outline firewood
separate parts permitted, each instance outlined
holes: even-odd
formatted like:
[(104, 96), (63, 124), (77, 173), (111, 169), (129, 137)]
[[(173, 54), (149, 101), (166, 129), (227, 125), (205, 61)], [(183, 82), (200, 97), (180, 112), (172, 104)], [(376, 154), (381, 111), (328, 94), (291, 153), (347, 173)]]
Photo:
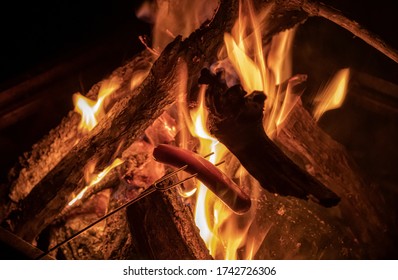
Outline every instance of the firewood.
[[(40, 141), (32, 147), (32, 150), (21, 157), (18, 164), (9, 172), (9, 180), (2, 188), (9, 189), (9, 197), (14, 202), (18, 202), (28, 194), (31, 190), (71, 149), (76, 144), (78, 136), (77, 126), (79, 121), (79, 117), (75, 112), (71, 111), (66, 118), (63, 119), (59, 126), (54, 129)], [(304, 1), (290, 0), (292, 1), (277, 2), (271, 10), (274, 20), (269, 25), (264, 36), (264, 41), (266, 41), (278, 32), (289, 28), (300, 22), (304, 22), (306, 18), (315, 16), (322, 17), (333, 22), (346, 29), (398, 63), (398, 52), (376, 35), (371, 33), (356, 22), (344, 16), (341, 12), (316, 1)], [(151, 54), (147, 51), (143, 51), (124, 66), (114, 71), (109, 78), (119, 77), (122, 81), (122, 84), (115, 95), (128, 91), (129, 84), (138, 60), (150, 60)], [(222, 1), (225, 5), (219, 9), (227, 8), (230, 10), (223, 13), (223, 17), (219, 17), (217, 21), (219, 31), (213, 30), (214, 35), (205, 38), (216, 38), (230, 27), (236, 14), (236, 10), (237, 1)], [(210, 40), (201, 40), (195, 46), (191, 44), (191, 58), (202, 55), (207, 53), (207, 57), (212, 57), (205, 49), (209, 46)], [(87, 95), (90, 98), (95, 98), (98, 93), (101, 83), (94, 85)], [(275, 1), (257, 1), (263, 6), (267, 5), (272, 7)], [(0, 212), (0, 221), (9, 213), (3, 209)], [(2, 200), (9, 203), (9, 201), (3, 197)], [(196, 49), (193, 53), (194, 46)], [(201, 63), (196, 66), (200, 67)]]
[(386, 248), (390, 248), (391, 241), (395, 240), (394, 233), (396, 222), (393, 215), (387, 214), (385, 208), (386, 203), (379, 186), (370, 183), (365, 180), (359, 168), (343, 146), (332, 138), (319, 127), (303, 105), (299, 104), (290, 115), (286, 125), (275, 139), (275, 143), (300, 166), (306, 169), (321, 182), (329, 187), (341, 197), (341, 201), (336, 208), (336, 212), (343, 213), (341, 219), (344, 225), (348, 225), (353, 233), (364, 243), (363, 250), (368, 250), (369, 254), (384, 256)]
[(83, 177), (84, 166), (91, 160), (99, 159), (97, 166), (101, 171), (108, 163), (111, 158), (125, 150), (136, 138), (143, 134), (146, 127), (161, 114), (163, 109), (174, 101), (174, 95), (178, 81), (176, 67), (178, 56), (178, 50), (181, 43), (178, 37), (174, 43), (169, 46), (155, 64), (151, 72), (142, 85), (130, 95), (125, 97), (113, 107), (104, 121), (99, 123), (91, 132), (77, 143), (72, 149), (36, 186), (22, 202), (20, 214), (12, 212), (11, 224), (17, 234), (28, 241), (36, 237), (54, 218), (65, 206), (71, 193), (75, 191)]
[[(15, 228), (15, 231), (28, 240), (32, 240), (52, 219), (65, 206), (66, 198), (75, 191), (82, 176), (82, 171), (87, 160), (96, 157), (100, 158), (99, 169), (104, 167), (111, 156), (117, 150), (116, 157), (127, 144), (123, 144), (120, 149), (116, 148), (115, 139), (122, 134), (126, 143), (131, 143), (136, 136), (143, 131), (170, 101), (164, 91), (171, 90), (162, 87), (167, 83), (162, 79), (156, 79), (164, 64), (168, 64), (164, 60), (170, 59), (171, 62), (181, 56), (188, 62), (189, 86), (194, 85), (198, 73), (205, 63), (211, 63), (215, 60), (218, 48), (222, 42), (223, 33), (230, 30), (237, 16), (238, 6), (238, 0), (222, 1), (215, 18), (195, 32), (186, 40), (179, 44), (177, 54), (167, 58), (167, 52), (160, 57), (163, 62), (156, 63), (153, 67), (152, 72), (142, 86), (137, 89), (134, 94), (123, 100), (109, 112), (109, 120), (103, 120), (89, 135), (84, 138), (72, 149), (75, 144), (75, 136), (69, 137), (64, 135), (69, 133), (70, 121), (66, 120), (63, 124), (68, 128), (57, 128), (53, 131), (53, 135), (42, 141), (32, 150), (32, 156), (28, 156), (28, 164), (25, 165), (28, 175), (20, 175), (22, 168), (16, 168), (11, 183), (18, 180), (21, 185), (25, 178), (36, 177), (30, 184), (29, 188), (36, 186), (32, 192), (21, 202), (19, 214), (15, 213), (9, 217), (11, 226)], [(265, 43), (275, 34), (283, 30), (290, 28), (311, 16), (325, 15), (316, 13), (317, 9), (303, 11), (301, 7), (302, 1), (292, 1), (287, 2), (273, 1), (258, 1), (265, 5), (274, 5), (271, 12), (273, 19), (264, 37)], [(144, 104), (148, 105), (147, 98), (151, 103), (152, 109), (145, 111)], [(132, 114), (124, 112), (127, 108), (126, 104), (130, 104)], [(134, 131), (127, 133), (128, 121)], [(110, 152), (105, 152), (100, 149), (109, 145)], [(74, 143), (66, 147), (62, 146), (69, 140)], [(74, 124), (70, 127), (76, 127), (78, 120), (76, 114)], [(115, 127), (120, 120), (122, 125), (120, 129)], [(8, 211), (2, 212), (1, 221)], [(23, 197), (28, 192), (21, 191)], [(151, 116), (142, 116), (143, 112)], [(311, 2), (304, 1), (307, 6)], [(60, 152), (58, 156), (51, 154)], [(102, 153), (95, 156), (96, 151)], [(56, 140), (60, 144), (54, 144)], [(170, 76), (168, 81), (173, 80)], [(135, 102), (142, 102), (142, 105)], [(166, 95), (167, 99), (162, 99)]]
[[(179, 57), (184, 57), (188, 64), (188, 71), (189, 77), (196, 77), (205, 62), (214, 60), (225, 30), (230, 30), (236, 18), (238, 9), (238, 1), (224, 1), (219, 8), (219, 12), (210, 24), (206, 24), (181, 43), (179, 37), (165, 49), (152, 68), (150, 73), (141, 86), (118, 103), (110, 110), (106, 118), (101, 122), (86, 136), (77, 143), (47, 175), (43, 178), (20, 204), (19, 209), (11, 213), (7, 221), (17, 234), (29, 241), (33, 240), (59, 213), (65, 207), (68, 198), (81, 184), (85, 164), (93, 159), (98, 159), (97, 170), (105, 168), (111, 158), (119, 156), (125, 148), (141, 135), (144, 131), (163, 111), (169, 105), (174, 101), (178, 83), (175, 68)], [(40, 148), (36, 152), (40, 154)], [(118, 139), (122, 139), (119, 144)]]
[(135, 246), (141, 256), (147, 259), (211, 259), (209, 252), (199, 234), (198, 228), (196, 227), (190, 207), (182, 202), (182, 197), (178, 194), (178, 190), (174, 188), (163, 192), (157, 191), (127, 208), (127, 217)]
[[(40, 182), (73, 147), (79, 141), (82, 136), (78, 129), (80, 117), (76, 112), (70, 111), (57, 127), (52, 130), (31, 148), (33, 149), (20, 157), (18, 163), (8, 172), (8, 181), (1, 187), (7, 190), (2, 200), (6, 203), (10, 204), (17, 203), (29, 194), (33, 187)], [(131, 80), (135, 72), (136, 68), (140, 68), (151, 60), (150, 53), (145, 50), (140, 53), (123, 66), (115, 70), (107, 79), (117, 79), (121, 81), (120, 87), (113, 93), (116, 95), (123, 95), (129, 91)], [(104, 81), (100, 81), (92, 87), (86, 96), (91, 99), (95, 99)], [(0, 213), (0, 221), (7, 215), (10, 209), (1, 208)]]
[(274, 196), (266, 193), (264, 201), (260, 202), (261, 214), (257, 215), (257, 223), (268, 229), (267, 234), (256, 256), (260, 259), (384, 259), (390, 255), (396, 242), (396, 217), (386, 210), (386, 203), (379, 187), (364, 180), (361, 173), (344, 146), (337, 142), (320, 128), (300, 101), (294, 108), (286, 120), (286, 124), (274, 139), (276, 145), (296, 163), (341, 197), (341, 201), (337, 206), (330, 208), (325, 208), (320, 205), (291, 197)]
[(300, 8), (304, 10), (308, 15), (310, 17), (322, 17), (344, 28), (355, 36), (361, 39), (368, 44), (392, 60), (398, 63), (398, 51), (388, 44), (382, 39), (377, 35), (371, 32), (362, 26), (357, 22), (348, 18), (341, 12), (320, 2), (306, 0), (299, 4)]
[(210, 132), (235, 155), (250, 174), (259, 181), (260, 185), (271, 192), (286, 196), (290, 195), (303, 199), (312, 199), (326, 207), (335, 206), (340, 200), (338, 196), (313, 177), (299, 167), (292, 161), (269, 139), (264, 130), (262, 121), (265, 96), (263, 92), (255, 92), (248, 96), (240, 85), (236, 85), (230, 88), (221, 79), (220, 75), (213, 75), (206, 67), (202, 72), (199, 82), (208, 85), (206, 93), (210, 112), (209, 116)]
[[(2, 191), (0, 195), (1, 206), (0, 209), (0, 222), (13, 210), (17, 207), (18, 202), (27, 196), (35, 185), (39, 183), (74, 146), (81, 139), (83, 134), (79, 131), (78, 127), (80, 120), (80, 116), (75, 111), (70, 111), (57, 127), (53, 129), (42, 139), (33, 146), (31, 151), (24, 153), (19, 160), (9, 172), (7, 182), (0, 184)], [(150, 57), (148, 51), (143, 51), (136, 56), (125, 65), (115, 70), (110, 76), (94, 85), (86, 95), (89, 99), (95, 99), (101, 87), (105, 80), (114, 79), (121, 81), (120, 87), (113, 93), (116, 95), (122, 95), (127, 92), (130, 87), (130, 83), (138, 63), (141, 68), (143, 63), (149, 63)]]
[[(211, 259), (207, 249), (199, 235), (199, 231), (194, 224), (190, 206), (178, 194), (177, 188), (168, 191), (153, 193), (139, 200), (127, 207), (127, 212), (123, 209), (113, 214), (58, 249), (57, 256), (68, 259), (201, 259)], [(113, 189), (111, 196), (100, 193), (90, 198), (81, 208), (67, 214), (58, 222), (52, 223), (50, 227), (51, 235), (50, 247), (57, 245), (89, 224), (136, 198), (155, 181), (160, 177), (153, 176), (155, 168), (163, 176), (165, 171), (163, 166), (155, 161), (152, 156), (152, 147), (148, 145), (135, 155), (144, 159), (135, 168), (141, 170), (145, 166), (149, 166), (146, 171), (148, 178), (137, 186), (127, 178), (121, 179), (119, 186)], [(167, 179), (163, 185), (167, 187), (175, 183), (178, 178), (173, 176)], [(132, 144), (140, 147), (140, 140)], [(134, 152), (135, 148), (129, 149), (129, 153)], [(108, 196), (109, 205), (105, 202)], [(103, 209), (108, 209), (104, 214)]]

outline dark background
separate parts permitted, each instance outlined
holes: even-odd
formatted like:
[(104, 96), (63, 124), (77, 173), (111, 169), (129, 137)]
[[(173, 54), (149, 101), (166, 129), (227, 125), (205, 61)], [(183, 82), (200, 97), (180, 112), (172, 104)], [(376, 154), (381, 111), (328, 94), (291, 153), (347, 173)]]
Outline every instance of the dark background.
[[(104, 1), (90, 1), (62, 0), (49, 2), (40, 0), (38, 1), (3, 1), (0, 7), (1, 13), (0, 19), (1, 41), (1, 65), (0, 86), (11, 79), (23, 78), (44, 69), (61, 56), (71, 55), (82, 50), (83, 48), (108, 39), (116, 34), (125, 33), (130, 35), (130, 44), (126, 46), (126, 53), (135, 52), (140, 47), (136, 38), (138, 34), (149, 33), (149, 26), (136, 19), (135, 11), (142, 1), (126, 0)], [(329, 4), (344, 12), (349, 17), (359, 22), (370, 30), (378, 34), (390, 44), (398, 48), (397, 23), (397, 13), (396, 2), (392, 0), (366, 1), (328, 0), (323, 2)]]
[(130, 42), (126, 47), (125, 54), (137, 50), (138, 46), (137, 36), (142, 33), (148, 33), (148, 26), (135, 18), (135, 10), (140, 1), (117, 0), (113, 1), (80, 1), (74, 0), (40, 1), (3, 1), (1, 9), (1, 36), (2, 46), (1, 59), (2, 63), (1, 68), (0, 83), (18, 77), (25, 75), (29, 76), (51, 65), (53, 61), (68, 55), (75, 55), (82, 50), (104, 42), (122, 34), (130, 37)]
[(137, 36), (150, 33), (150, 26), (135, 17), (135, 11), (140, 5), (139, 1), (118, 0), (114, 1), (80, 1), (74, 0), (40, 1), (3, 1), (0, 5), (0, 62), (0, 145), (1, 149), (0, 166), (0, 182), (4, 181), (8, 170), (22, 153), (26, 151), (52, 128), (58, 125), (60, 121), (73, 107), (71, 96), (76, 92), (86, 93), (93, 84), (101, 80), (143, 48)]

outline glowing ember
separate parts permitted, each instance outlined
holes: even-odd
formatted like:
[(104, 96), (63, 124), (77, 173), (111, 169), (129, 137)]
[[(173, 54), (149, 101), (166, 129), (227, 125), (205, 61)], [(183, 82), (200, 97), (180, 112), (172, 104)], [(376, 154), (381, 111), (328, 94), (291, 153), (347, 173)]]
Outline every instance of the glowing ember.
[(82, 117), (79, 127), (81, 129), (84, 131), (91, 131), (97, 124), (99, 119), (103, 117), (105, 114), (103, 107), (103, 104), (106, 98), (111, 95), (114, 91), (118, 89), (120, 85), (120, 83), (118, 79), (115, 78), (110, 80), (106, 81), (102, 84), (98, 94), (98, 97), (96, 101), (90, 99), (84, 96), (79, 93), (73, 94), (73, 100), (75, 107), (75, 111), (79, 113)]
[(341, 107), (344, 101), (346, 95), (350, 72), (348, 67), (337, 72), (333, 78), (326, 86), (317, 96), (314, 101), (315, 105), (314, 112), (314, 118), (318, 121), (325, 112), (331, 110)]

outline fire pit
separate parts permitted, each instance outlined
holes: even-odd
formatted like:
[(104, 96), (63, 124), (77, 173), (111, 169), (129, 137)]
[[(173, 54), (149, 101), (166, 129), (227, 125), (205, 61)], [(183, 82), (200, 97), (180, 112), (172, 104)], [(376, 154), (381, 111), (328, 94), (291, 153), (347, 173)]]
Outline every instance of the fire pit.
[[(155, 5), (144, 3), (137, 12), (138, 16), (154, 23), (153, 39), (139, 38), (146, 48), (91, 88), (87, 94), (73, 93), (74, 109), (12, 168), (1, 190), (3, 204), (0, 214), (1, 226), (43, 251), (32, 258), (52, 257), (62, 259), (318, 259), (394, 258), (396, 211), (393, 199), (396, 195), (395, 157), (388, 153), (397, 137), (396, 129), (386, 141), (377, 141), (379, 133), (369, 137), (376, 141), (360, 141), (368, 135), (359, 129), (356, 137), (345, 132), (353, 127), (362, 128), (362, 121), (340, 121), (353, 115), (367, 124), (366, 129), (387, 129), (393, 127), (397, 109), (398, 86), (340, 62), (345, 56), (338, 53), (321, 61), (338, 61), (330, 65), (315, 62), (307, 55), (320, 55), (311, 51), (319, 41), (305, 37), (317, 27), (342, 40), (348, 40), (343, 27), (366, 42), (361, 44), (384, 59), (394, 69), (398, 60), (397, 52), (375, 36), (330, 7), (316, 2), (272, 1), (239, 2), (228, 1), (188, 4), (160, 1)], [(377, 150), (370, 155), (366, 152), (371, 146)], [(371, 122), (366, 119), (372, 115), (376, 116)]]

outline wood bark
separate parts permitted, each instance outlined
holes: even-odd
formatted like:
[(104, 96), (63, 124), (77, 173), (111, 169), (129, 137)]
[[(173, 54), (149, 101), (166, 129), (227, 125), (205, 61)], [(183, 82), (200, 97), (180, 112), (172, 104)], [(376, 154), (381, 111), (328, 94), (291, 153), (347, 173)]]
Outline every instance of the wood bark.
[[(80, 116), (76, 112), (72, 111), (61, 122), (59, 126), (52, 130), (41, 140), (32, 147), (32, 151), (23, 155), (20, 159), (18, 164), (9, 172), (10, 192), (10, 197), (13, 201), (17, 202), (25, 197), (36, 184), (64, 157), (82, 136), (78, 129), (78, 125), (80, 121)], [(101, 86), (105, 80), (116, 79), (121, 82), (120, 86), (113, 94), (117, 96), (123, 95), (129, 91), (131, 81), (137, 68), (142, 68), (146, 66), (142, 64), (149, 64), (151, 59), (149, 51), (143, 51), (125, 65), (113, 71), (110, 76), (94, 85), (86, 95), (89, 99), (96, 99)]]
[[(3, 206), (0, 211), (0, 221), (7, 215), (13, 206), (28, 195), (33, 188), (44, 178), (79, 141), (83, 136), (78, 127), (81, 118), (77, 112), (70, 111), (68, 115), (62, 120), (60, 124), (33, 146), (31, 151), (25, 153), (20, 157), (18, 163), (8, 172), (8, 181), (1, 186), (6, 190), (1, 198), (3, 201)], [(120, 86), (113, 94), (117, 96), (122, 96), (128, 92), (130, 88), (131, 79), (133, 78), (136, 71), (149, 66), (151, 59), (151, 54), (145, 50), (137, 55), (125, 65), (117, 69), (106, 79), (95, 84), (86, 95), (89, 99), (96, 99), (100, 88), (105, 80), (116, 79), (121, 82)]]
[[(276, 143), (288, 154), (308, 170), (322, 182), (328, 185), (335, 192), (342, 197), (342, 201), (338, 208), (345, 213), (351, 213), (347, 217), (347, 222), (354, 232), (358, 234), (362, 240), (376, 242), (381, 232), (386, 233), (389, 218), (384, 211), (384, 200), (382, 195), (378, 190), (377, 186), (372, 185), (364, 181), (358, 168), (346, 151), (344, 147), (335, 141), (328, 135), (320, 129), (303, 106), (299, 106), (294, 111), (287, 123), (287, 127), (277, 136)], [(299, 121), (293, 121), (296, 117)], [(320, 145), (316, 145), (319, 141)]]
[(128, 220), (133, 239), (139, 253), (144, 259), (169, 259), (173, 260), (180, 259), (200, 259), (198, 260), (212, 259), (199, 233), (199, 231), (195, 224), (190, 207), (184, 203), (176, 188), (162, 192), (155, 192), (129, 207), (127, 211)]
[(226, 82), (221, 79), (221, 73), (214, 75), (207, 69), (203, 69), (199, 82), (208, 85), (206, 93), (209, 110), (209, 115), (208, 119), (210, 132), (235, 155), (250, 174), (259, 181), (260, 185), (271, 192), (285, 196), (291, 195), (303, 199), (311, 199), (326, 207), (334, 206), (341, 200), (338, 196), (313, 177), (299, 167), (280, 150), (265, 133), (263, 125), (263, 110), (266, 97), (263, 92), (254, 92), (248, 95), (239, 84), (227, 89)]
[(71, 193), (75, 191), (83, 177), (84, 166), (91, 160), (99, 160), (97, 167), (101, 170), (108, 164), (110, 159), (121, 154), (138, 136), (142, 135), (146, 127), (161, 114), (162, 110), (174, 101), (175, 87), (178, 83), (176, 66), (178, 58), (178, 50), (180, 46), (180, 38), (177, 38), (174, 43), (169, 46), (158, 60), (143, 84), (130, 95), (125, 97), (113, 107), (104, 121), (99, 123), (91, 132), (77, 143), (72, 149), (36, 186), (22, 202), (20, 214), (15, 212), (11, 220), (11, 224), (17, 234), (28, 241), (33, 240), (53, 219), (65, 206)]
[(188, 74), (191, 79), (197, 79), (197, 74), (205, 62), (214, 60), (222, 38), (224, 31), (230, 29), (237, 14), (237, 1), (224, 1), (220, 7), (219, 12), (210, 25), (205, 26), (195, 32), (183, 42), (178, 38), (166, 48), (153, 66), (150, 73), (141, 86), (114, 106), (108, 114), (107, 118), (101, 122), (86, 136), (77, 143), (48, 174), (44, 177), (21, 203), (19, 210), (11, 213), (9, 223), (16, 233), (26, 240), (30, 241), (36, 237), (44, 227), (50, 223), (53, 219), (64, 207), (70, 194), (76, 190), (82, 178), (85, 164), (91, 160), (98, 160), (97, 169), (101, 170), (108, 164), (110, 159), (119, 155), (160, 115), (167, 105), (171, 104), (175, 99), (178, 84), (175, 68), (178, 60), (182, 56), (188, 63)]
[(392, 60), (398, 63), (398, 51), (390, 45), (377, 35), (369, 31), (362, 26), (357, 22), (348, 18), (341, 12), (335, 9), (324, 4), (313, 1), (303, 1), (301, 8), (307, 13), (309, 17), (322, 17), (342, 27), (368, 44)]

